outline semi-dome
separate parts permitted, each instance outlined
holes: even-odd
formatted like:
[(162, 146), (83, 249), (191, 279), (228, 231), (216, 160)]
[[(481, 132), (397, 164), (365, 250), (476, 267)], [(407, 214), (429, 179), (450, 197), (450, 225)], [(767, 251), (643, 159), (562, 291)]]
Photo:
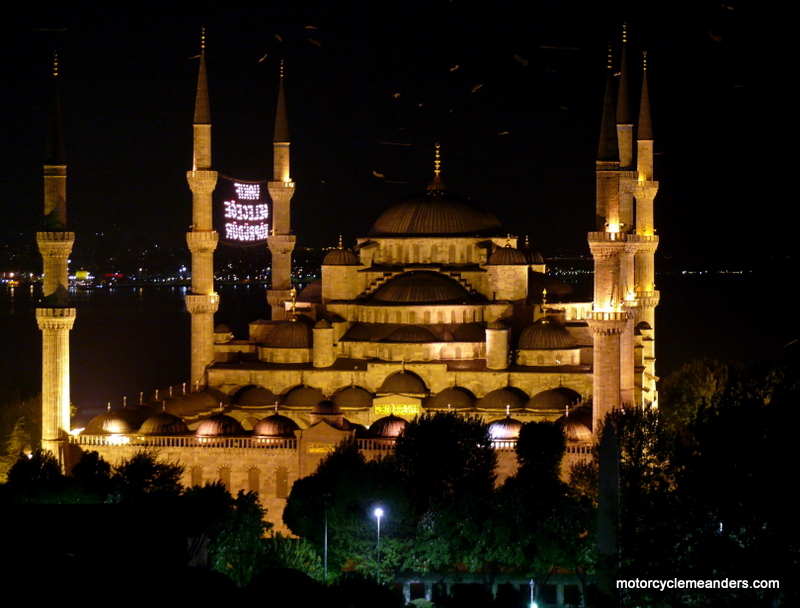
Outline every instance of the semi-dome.
[(264, 407), (274, 405), (279, 399), (272, 391), (260, 386), (250, 386), (242, 389), (235, 395), (235, 404), (240, 406), (251, 407)]
[(408, 343), (420, 343), (437, 342), (438, 338), (428, 329), (423, 326), (417, 325), (405, 325), (393, 330), (385, 339), (387, 342)]
[(439, 273), (428, 271), (413, 271), (396, 276), (389, 280), (376, 291), (370, 299), (371, 303), (402, 304), (441, 303), (472, 301), (472, 297), (466, 289), (455, 279)]
[(526, 409), (539, 410), (564, 410), (568, 407), (573, 408), (579, 406), (582, 401), (582, 397), (578, 392), (566, 387), (558, 387), (535, 394), (526, 404)]
[(130, 433), (132, 429), (125, 417), (120, 415), (120, 411), (109, 411), (91, 419), (87, 425), (81, 433), (83, 435), (97, 435), (126, 434)]
[(507, 417), (490, 423), (488, 428), (489, 430), (490, 437), (495, 440), (509, 440), (518, 438), (523, 423), (511, 417)]
[(559, 323), (552, 317), (546, 316), (535, 323), (525, 328), (520, 336), (519, 345), (519, 350), (559, 350), (575, 348), (577, 344), (575, 339), (564, 326)]
[(369, 232), (369, 237), (394, 236), (497, 236), (502, 233), (502, 227), (499, 221), (473, 201), (446, 189), (429, 189), (424, 194), (393, 205), (380, 216)]
[(418, 394), (426, 392), (426, 386), (422, 379), (417, 375), (412, 372), (403, 370), (389, 375), (383, 382), (378, 391), (380, 393), (411, 394)]
[(356, 386), (350, 386), (340, 391), (333, 396), (333, 400), (339, 408), (358, 409), (362, 409), (371, 408), (373, 404), (373, 395), (363, 388)]
[(513, 389), (512, 386), (494, 390), (488, 393), (477, 402), (476, 407), (482, 409), (520, 409), (522, 405), (527, 397), (523, 392), (518, 389)]
[(260, 437), (277, 437), (294, 438), (294, 430), (299, 430), (299, 427), (295, 421), (288, 417), (277, 413), (275, 413), (260, 420), (253, 429), (253, 435)]
[(242, 435), (246, 433), (245, 432), (239, 421), (232, 417), (222, 413), (218, 413), (202, 421), (198, 426), (195, 433), (198, 437), (218, 437)]
[(306, 386), (300, 386), (293, 389), (288, 393), (283, 401), (283, 405), (291, 407), (313, 408), (317, 404), (325, 399), (325, 395), (317, 389)]
[(178, 435), (188, 433), (189, 429), (185, 422), (180, 418), (166, 412), (161, 412), (150, 417), (142, 424), (139, 433), (146, 435), (160, 436), (169, 435)]
[(312, 343), (312, 332), (307, 323), (293, 319), (278, 325), (271, 331), (267, 335), (264, 343), (266, 347), (273, 348), (310, 348)]
[(408, 424), (407, 420), (391, 414), (375, 421), (369, 428), (370, 435), (375, 438), (394, 438), (398, 437)]
[(426, 409), (437, 409), (441, 410), (454, 409), (472, 409), (475, 402), (475, 396), (469, 391), (461, 387), (448, 387), (435, 395), (428, 400), (426, 404)]
[(524, 253), (515, 248), (512, 248), (509, 244), (504, 247), (500, 247), (493, 252), (486, 265), (528, 265), (528, 261)]

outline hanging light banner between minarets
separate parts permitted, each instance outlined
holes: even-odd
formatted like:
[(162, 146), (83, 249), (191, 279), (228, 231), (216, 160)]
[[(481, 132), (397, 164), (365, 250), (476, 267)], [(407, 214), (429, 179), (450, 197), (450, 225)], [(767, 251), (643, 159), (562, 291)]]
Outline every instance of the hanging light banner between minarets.
[(223, 236), (223, 242), (229, 245), (243, 246), (258, 245), (266, 243), (271, 228), (271, 209), (272, 203), (267, 187), (267, 182), (248, 181), (219, 176), (218, 185), (214, 194), (215, 220), (218, 230)]

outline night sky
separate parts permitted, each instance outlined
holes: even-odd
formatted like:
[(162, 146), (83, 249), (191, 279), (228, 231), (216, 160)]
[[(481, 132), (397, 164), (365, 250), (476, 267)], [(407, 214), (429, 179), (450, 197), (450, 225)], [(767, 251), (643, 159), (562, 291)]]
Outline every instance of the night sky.
[(529, 2), (524, 9), (507, 1), (327, 2), (237, 3), (62, 3), (15, 9), (3, 19), (0, 58), (0, 240), (8, 246), (32, 241), (42, 209), (41, 180), (46, 125), (49, 119), (52, 51), (57, 48), (69, 170), (68, 193), (69, 220), (77, 233), (76, 256), (102, 232), (116, 247), (135, 247), (157, 242), (170, 247), (185, 247), (184, 237), (191, 220), (191, 198), (184, 175), (191, 166), (191, 128), (202, 24), (206, 26), (215, 169), (242, 179), (269, 179), (279, 60), (284, 57), (292, 150), (292, 176), (297, 184), (291, 220), (300, 246), (331, 246), (342, 232), (347, 244), (365, 233), (388, 204), (422, 190), (432, 177), (434, 142), (442, 143), (442, 177), (447, 185), (485, 204), (513, 234), (526, 235), (547, 256), (566, 250), (589, 253), (584, 239), (594, 217), (594, 170), (608, 43), (613, 43), (618, 56), (622, 22), (627, 20), (634, 109), (638, 108), (641, 50), (646, 49), (657, 155), (655, 176), (661, 183), (656, 215), (663, 256), (718, 256), (751, 262), (755, 256), (797, 254), (793, 228), (781, 208), (794, 204), (793, 156), (779, 148), (796, 145), (792, 59), (796, 54), (787, 17), (751, 3), (689, 2)]

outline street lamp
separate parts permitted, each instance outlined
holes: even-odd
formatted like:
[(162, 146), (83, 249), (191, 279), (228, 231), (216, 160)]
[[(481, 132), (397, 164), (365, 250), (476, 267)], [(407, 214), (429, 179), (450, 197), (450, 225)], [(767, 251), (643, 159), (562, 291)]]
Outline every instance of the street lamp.
[(383, 508), (377, 507), (373, 513), (377, 520), (377, 563), (376, 580), (380, 583), (380, 526), (381, 518), (384, 514)]

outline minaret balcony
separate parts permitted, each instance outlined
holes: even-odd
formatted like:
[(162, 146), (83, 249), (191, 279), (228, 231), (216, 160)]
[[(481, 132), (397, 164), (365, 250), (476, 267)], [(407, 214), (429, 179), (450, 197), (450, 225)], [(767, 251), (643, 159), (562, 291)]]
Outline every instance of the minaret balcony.
[(36, 308), (36, 318), (40, 330), (72, 330), (76, 316), (76, 308), (66, 308), (54, 307), (52, 308)]

